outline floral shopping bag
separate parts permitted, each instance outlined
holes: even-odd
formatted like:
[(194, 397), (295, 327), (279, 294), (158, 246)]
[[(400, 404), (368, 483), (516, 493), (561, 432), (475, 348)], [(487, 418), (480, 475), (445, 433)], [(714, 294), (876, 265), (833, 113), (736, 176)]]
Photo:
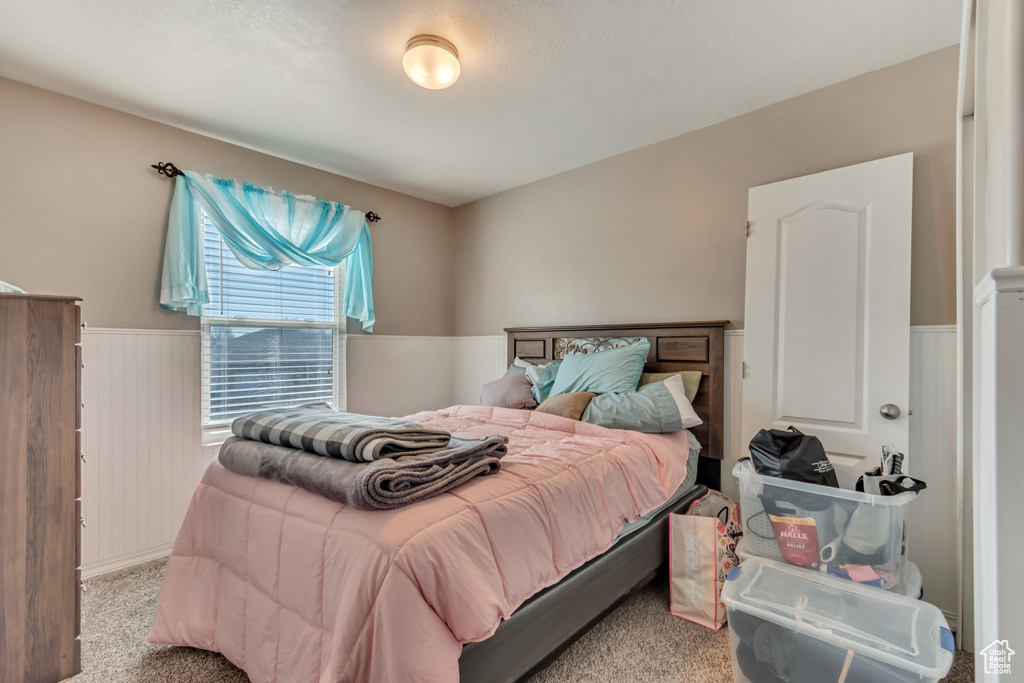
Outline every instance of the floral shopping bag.
[(738, 506), (719, 492), (710, 491), (707, 495), (694, 502), (684, 514), (677, 513), (670, 515), (670, 610), (672, 614), (717, 631), (726, 621), (726, 610), (719, 596), (729, 571), (739, 563), (735, 546), (742, 535)]

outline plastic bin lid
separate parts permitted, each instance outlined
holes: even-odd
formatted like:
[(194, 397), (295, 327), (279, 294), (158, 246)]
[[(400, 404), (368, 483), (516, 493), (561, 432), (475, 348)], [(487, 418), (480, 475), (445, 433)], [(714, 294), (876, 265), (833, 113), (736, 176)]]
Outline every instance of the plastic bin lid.
[(746, 613), (901, 669), (912, 672), (926, 678), (941, 679), (948, 673), (953, 661), (954, 641), (941, 610), (930, 604), (831, 576), (752, 556), (731, 571), (722, 591), (722, 598), (728, 608)]
[(878, 495), (825, 486), (817, 484), (763, 475), (757, 473), (749, 459), (744, 459), (739, 461), (734, 465), (732, 473), (741, 483), (748, 486), (757, 485), (765, 486), (776, 489), (784, 489), (803, 492), (877, 506), (898, 507), (908, 504), (917, 498), (919, 492), (904, 492), (889, 496)]

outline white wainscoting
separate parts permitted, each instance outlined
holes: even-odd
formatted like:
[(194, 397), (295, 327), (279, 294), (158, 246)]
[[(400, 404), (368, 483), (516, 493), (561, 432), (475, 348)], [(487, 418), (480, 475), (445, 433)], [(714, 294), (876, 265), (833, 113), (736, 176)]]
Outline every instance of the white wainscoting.
[(925, 598), (943, 610), (954, 629), (960, 612), (957, 541), (959, 531), (957, 511), (957, 437), (956, 326), (911, 327), (911, 342), (910, 431), (907, 473), (926, 481), (928, 488), (908, 509), (908, 556), (921, 570), (924, 581)]
[(502, 377), (508, 366), (506, 351), (506, 336), (453, 337), (453, 376), (454, 380), (451, 404), (474, 405), (480, 403), (481, 387), (486, 383)]
[(82, 552), (83, 574), (89, 576), (168, 554), (204, 467), (217, 449), (202, 447), (200, 424), (200, 333), (144, 330), (88, 329), (83, 334), (83, 430), (82, 502), (83, 508)]
[(741, 370), (743, 358), (743, 330), (726, 330), (724, 341), (724, 351), (725, 367), (723, 460), (721, 465), (722, 481), (722, 492), (734, 501), (739, 501), (737, 485), (731, 473), (736, 460), (745, 456), (747, 445), (740, 442), (742, 407), (742, 383)]
[[(83, 502), (86, 527), (83, 531), (83, 574), (92, 575), (168, 553), (193, 491), (207, 463), (217, 450), (200, 444), (199, 333), (134, 330), (87, 330), (83, 337), (85, 363), (83, 443), (87, 461), (83, 468)], [(909, 471), (928, 482), (928, 490), (909, 510), (910, 557), (922, 570), (927, 598), (951, 616), (958, 612), (956, 542), (955, 327), (912, 327), (911, 342), (911, 429)], [(348, 335), (347, 341), (348, 410), (395, 416), (457, 404), (477, 404), (481, 385), (501, 376), (506, 366), (505, 336), (433, 337)], [(729, 497), (736, 498), (730, 471), (735, 460), (747, 452), (740, 439), (742, 331), (725, 333), (725, 455), (722, 486)]]

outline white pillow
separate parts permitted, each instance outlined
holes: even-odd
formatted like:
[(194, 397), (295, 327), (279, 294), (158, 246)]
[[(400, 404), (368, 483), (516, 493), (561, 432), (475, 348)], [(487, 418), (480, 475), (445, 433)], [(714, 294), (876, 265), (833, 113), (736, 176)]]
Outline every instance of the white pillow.
[(534, 366), (533, 364), (520, 358), (516, 356), (512, 364), (516, 367), (527, 369)]
[[(543, 374), (544, 369), (548, 367), (552, 363), (548, 363), (543, 365), (536, 365), (527, 363), (525, 371), (526, 376), (531, 385), (536, 385)], [(516, 361), (526, 363), (526, 361), (522, 361), (517, 356)]]
[(689, 401), (687, 400), (684, 386), (680, 375), (674, 375), (662, 381), (676, 403), (678, 407), (684, 430), (702, 424), (701, 418), (697, 415)]
[(5, 282), (0, 281), (0, 292), (7, 293), (27, 293), (23, 289)]

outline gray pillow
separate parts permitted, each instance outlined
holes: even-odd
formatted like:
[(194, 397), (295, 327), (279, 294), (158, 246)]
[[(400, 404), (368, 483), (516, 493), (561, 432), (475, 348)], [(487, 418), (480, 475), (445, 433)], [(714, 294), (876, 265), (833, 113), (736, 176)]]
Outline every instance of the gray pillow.
[(516, 373), (483, 385), (481, 400), (481, 405), (516, 409), (531, 408), (538, 405), (531, 392), (531, 386), (524, 373)]

